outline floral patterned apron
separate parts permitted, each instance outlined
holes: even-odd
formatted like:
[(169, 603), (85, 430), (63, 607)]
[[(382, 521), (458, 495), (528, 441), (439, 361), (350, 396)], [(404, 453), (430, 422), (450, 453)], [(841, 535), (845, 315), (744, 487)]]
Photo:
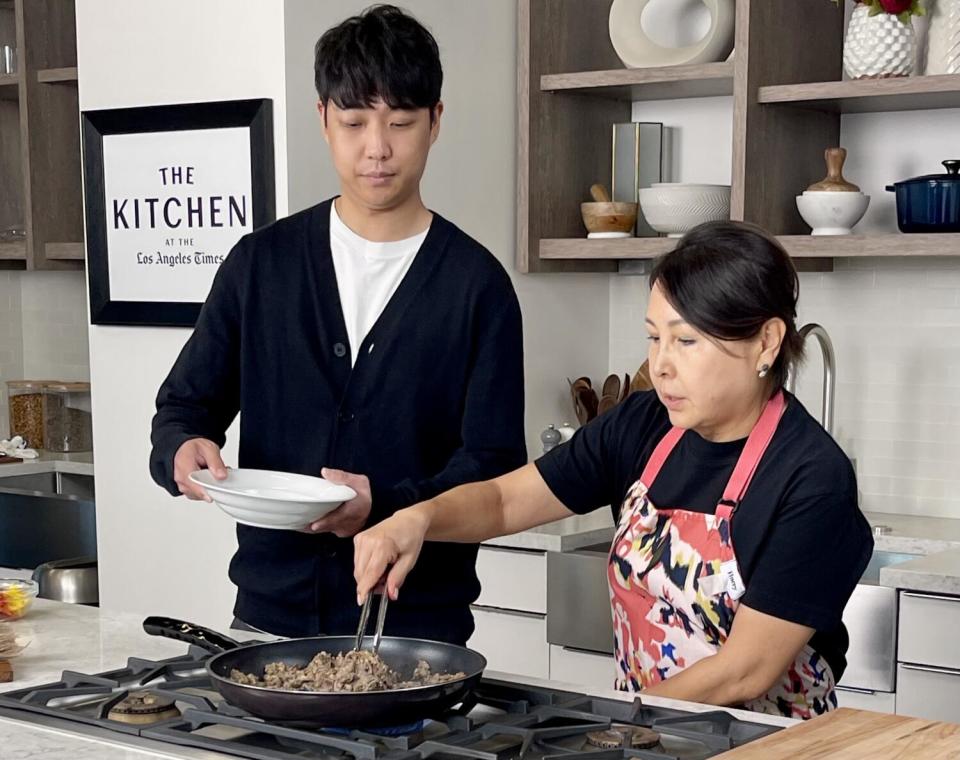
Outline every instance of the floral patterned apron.
[[(732, 543), (731, 520), (779, 423), (786, 402), (781, 391), (767, 405), (749, 437), (714, 514), (696, 512), (680, 508), (660, 509), (653, 505), (647, 495), (663, 464), (685, 431), (674, 426), (657, 445), (639, 480), (632, 485), (625, 498), (609, 558), (608, 568), (617, 668), (617, 688), (636, 692), (653, 685), (718, 652), (730, 634), (739, 599), (745, 593)], [(805, 719), (837, 707), (833, 674), (826, 661), (807, 644), (770, 692), (744, 705), (749, 710)]]

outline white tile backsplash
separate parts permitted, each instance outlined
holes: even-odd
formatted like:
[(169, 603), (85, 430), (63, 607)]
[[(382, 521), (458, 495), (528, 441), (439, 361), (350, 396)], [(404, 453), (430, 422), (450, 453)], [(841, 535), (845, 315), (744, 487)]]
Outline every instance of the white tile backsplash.
[(21, 278), (23, 325), (23, 372), (26, 377), (78, 381), (89, 381), (89, 363), (85, 276), (84, 272), (36, 272), (24, 273)]
[(0, 437), (6, 438), (9, 434), (6, 380), (29, 379), (87, 381), (90, 375), (89, 362), (85, 273), (72, 272), (0, 272)]
[(9, 436), (9, 420), (7, 410), (8, 393), (6, 383), (10, 380), (23, 379), (23, 347), (20, 278), (20, 272), (0, 272), (0, 437), (5, 438)]

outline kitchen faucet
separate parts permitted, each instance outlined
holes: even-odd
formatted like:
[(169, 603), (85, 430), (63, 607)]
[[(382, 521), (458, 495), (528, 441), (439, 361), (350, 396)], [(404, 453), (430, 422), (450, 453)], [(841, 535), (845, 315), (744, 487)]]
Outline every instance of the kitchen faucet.
[[(828, 434), (832, 435), (833, 431), (835, 380), (835, 355), (832, 342), (827, 332), (820, 324), (810, 323), (798, 329), (800, 335), (804, 342), (811, 333), (815, 336), (820, 346), (823, 357), (822, 417), (821, 424)], [(795, 392), (797, 373), (795, 368), (788, 380), (787, 389), (791, 394)]]

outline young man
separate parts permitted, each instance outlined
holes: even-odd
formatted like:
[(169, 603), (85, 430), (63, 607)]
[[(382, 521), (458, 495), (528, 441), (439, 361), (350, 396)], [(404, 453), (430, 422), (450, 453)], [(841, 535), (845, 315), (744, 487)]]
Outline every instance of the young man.
[[(218, 479), (227, 475), (220, 453), (229, 424), (241, 412), (239, 466), (320, 475), (353, 487), (359, 495), (301, 533), (237, 526), (239, 548), (230, 565), (230, 577), (239, 589), (234, 612), (240, 624), (284, 636), (355, 633), (359, 616), (353, 572), (352, 535), (400, 509), (463, 483), (491, 478), (525, 464), (521, 319), (518, 302), (505, 270), (485, 248), (423, 205), (418, 185), (440, 126), (442, 71), (435, 39), (416, 20), (393, 6), (376, 6), (326, 32), (316, 45), (315, 74), (321, 123), (341, 185), (341, 195), (244, 237), (222, 264), (192, 335), (159, 392), (153, 425), (151, 471), (155, 480), (175, 495), (205, 499), (207, 495), (188, 480), (189, 472), (208, 467)], [(480, 591), (474, 569), (477, 546), (430, 545), (386, 619), (387, 633), (465, 643), (474, 629), (469, 607)]]

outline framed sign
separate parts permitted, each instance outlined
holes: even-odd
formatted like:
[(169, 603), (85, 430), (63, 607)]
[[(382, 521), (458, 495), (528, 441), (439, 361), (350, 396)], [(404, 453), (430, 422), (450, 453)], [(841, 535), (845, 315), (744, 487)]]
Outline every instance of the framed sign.
[(92, 324), (193, 326), (220, 264), (242, 235), (275, 220), (275, 192), (272, 115), (272, 100), (260, 99), (90, 111), (82, 112), (85, 205), (91, 318)]

